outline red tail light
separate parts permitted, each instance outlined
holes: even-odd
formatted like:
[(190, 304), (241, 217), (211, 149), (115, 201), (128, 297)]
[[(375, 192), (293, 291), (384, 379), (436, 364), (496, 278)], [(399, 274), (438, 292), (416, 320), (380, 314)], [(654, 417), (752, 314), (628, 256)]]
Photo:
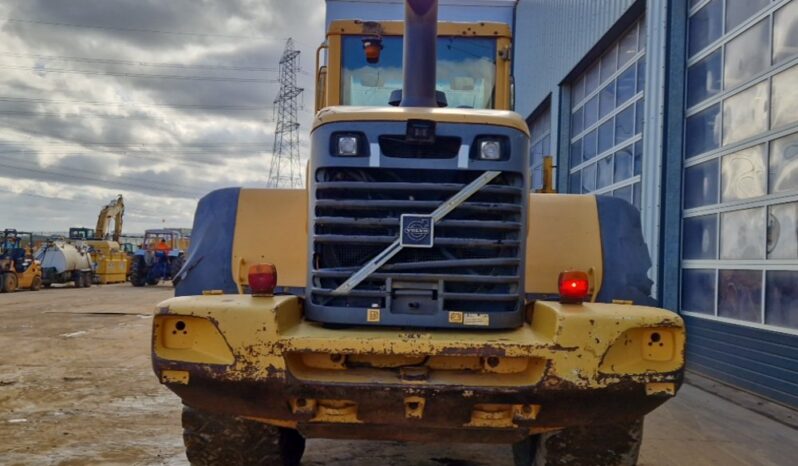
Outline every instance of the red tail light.
[(585, 272), (577, 271), (560, 272), (558, 283), (559, 282), (560, 301), (563, 303), (580, 303), (586, 300), (589, 294), (589, 280), (588, 276)]
[(273, 296), (275, 287), (277, 286), (277, 271), (275, 265), (262, 263), (250, 266), (248, 273), (248, 281), (252, 296)]

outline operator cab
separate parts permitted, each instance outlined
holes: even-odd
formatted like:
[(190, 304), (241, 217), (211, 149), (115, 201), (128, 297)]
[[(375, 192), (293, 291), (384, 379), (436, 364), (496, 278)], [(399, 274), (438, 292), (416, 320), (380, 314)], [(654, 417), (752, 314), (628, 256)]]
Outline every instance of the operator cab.
[[(317, 56), (319, 62), (321, 50), (327, 50), (327, 65), (317, 64), (317, 89), (316, 110), (330, 106), (363, 106), (374, 107), (400, 104), (403, 86), (404, 23), (400, 21), (366, 22), (355, 20), (339, 20), (331, 22), (326, 42), (319, 48)], [(484, 109), (507, 110), (512, 109), (510, 48), (512, 36), (509, 25), (489, 22), (471, 23), (441, 22), (437, 24), (435, 85), (438, 107), (466, 109)]]
[(17, 272), (23, 272), (29, 267), (33, 260), (32, 258), (33, 236), (31, 232), (24, 232), (8, 229), (10, 230), (4, 230), (2, 240), (0, 243), (0, 259), (9, 259), (14, 262), (14, 267)]
[(161, 244), (165, 244), (168, 248), (167, 250), (178, 249), (179, 235), (176, 231), (168, 230), (149, 230), (145, 232), (145, 236), (143, 244), (145, 249), (150, 250), (157, 251), (162, 249)]
[(95, 238), (95, 230), (88, 228), (77, 227), (69, 228), (69, 239), (74, 240), (90, 240)]

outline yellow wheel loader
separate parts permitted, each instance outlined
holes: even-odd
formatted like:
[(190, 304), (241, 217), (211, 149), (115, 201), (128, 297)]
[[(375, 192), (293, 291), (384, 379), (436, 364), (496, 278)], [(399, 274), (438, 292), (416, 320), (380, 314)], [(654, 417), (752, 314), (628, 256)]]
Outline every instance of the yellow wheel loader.
[(156, 377), (183, 400), (184, 445), (191, 464), (300, 464), (306, 438), (379, 439), (427, 442), (503, 443), (512, 446), (516, 465), (631, 465), (636, 463), (645, 415), (675, 395), (683, 378), (685, 333), (680, 316), (655, 306), (647, 273), (651, 264), (641, 232), (639, 212), (623, 200), (605, 197), (529, 193), (529, 131), (522, 117), (510, 111), (510, 27), (502, 24), (438, 23), (436, 0), (405, 0), (405, 22), (334, 21), (327, 31), (327, 65), (319, 70), (318, 110), (313, 126), (306, 190), (223, 189), (209, 194), (197, 205), (191, 249), (177, 279), (176, 297), (158, 304), (152, 326), (152, 361)]
[(4, 229), (0, 241), (0, 292), (13, 292), (19, 289), (29, 289), (37, 292), (42, 286), (42, 271), (40, 262), (34, 259), (32, 255), (33, 249), (33, 234), (12, 229)]

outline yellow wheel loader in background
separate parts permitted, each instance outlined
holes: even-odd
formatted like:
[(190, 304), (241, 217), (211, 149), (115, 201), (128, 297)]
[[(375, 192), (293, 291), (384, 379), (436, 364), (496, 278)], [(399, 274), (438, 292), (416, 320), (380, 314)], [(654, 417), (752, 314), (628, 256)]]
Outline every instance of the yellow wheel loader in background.
[(327, 64), (317, 75), (322, 84), (312, 134), (307, 190), (224, 189), (208, 194), (197, 206), (190, 253), (177, 278), (176, 297), (159, 304), (153, 321), (152, 360), (156, 377), (183, 400), (184, 443), (191, 464), (299, 464), (307, 438), (378, 439), (431, 442), (510, 443), (517, 465), (635, 465), (646, 414), (675, 395), (683, 378), (685, 333), (681, 317), (655, 306), (647, 273), (651, 265), (640, 228), (639, 212), (625, 201), (606, 197), (529, 193), (529, 131), (522, 117), (510, 111), (510, 28), (500, 23), (438, 23), (436, 0), (405, 0), (405, 22), (334, 21), (327, 34)]
[(4, 229), (0, 241), (0, 292), (13, 292), (19, 289), (29, 289), (37, 292), (42, 286), (42, 273), (41, 264), (33, 258), (33, 234), (12, 229)]

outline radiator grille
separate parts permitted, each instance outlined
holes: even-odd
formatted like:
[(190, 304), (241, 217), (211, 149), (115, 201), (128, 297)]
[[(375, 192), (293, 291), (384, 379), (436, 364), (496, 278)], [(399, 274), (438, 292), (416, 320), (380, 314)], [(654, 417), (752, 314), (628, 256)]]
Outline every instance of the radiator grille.
[(400, 214), (429, 214), (483, 172), (456, 170), (412, 170), (368, 168), (324, 168), (316, 171), (313, 237), (313, 258), (310, 296), (314, 305), (339, 308), (387, 307), (393, 282), (420, 282), (434, 284), (441, 311), (487, 312), (514, 312), (521, 306), (522, 288), (520, 272), (522, 261), (524, 180), (522, 174), (504, 172), (435, 225), (435, 245), (431, 248), (405, 248), (385, 265), (345, 296), (333, 296), (332, 292), (363, 265), (398, 238)]

